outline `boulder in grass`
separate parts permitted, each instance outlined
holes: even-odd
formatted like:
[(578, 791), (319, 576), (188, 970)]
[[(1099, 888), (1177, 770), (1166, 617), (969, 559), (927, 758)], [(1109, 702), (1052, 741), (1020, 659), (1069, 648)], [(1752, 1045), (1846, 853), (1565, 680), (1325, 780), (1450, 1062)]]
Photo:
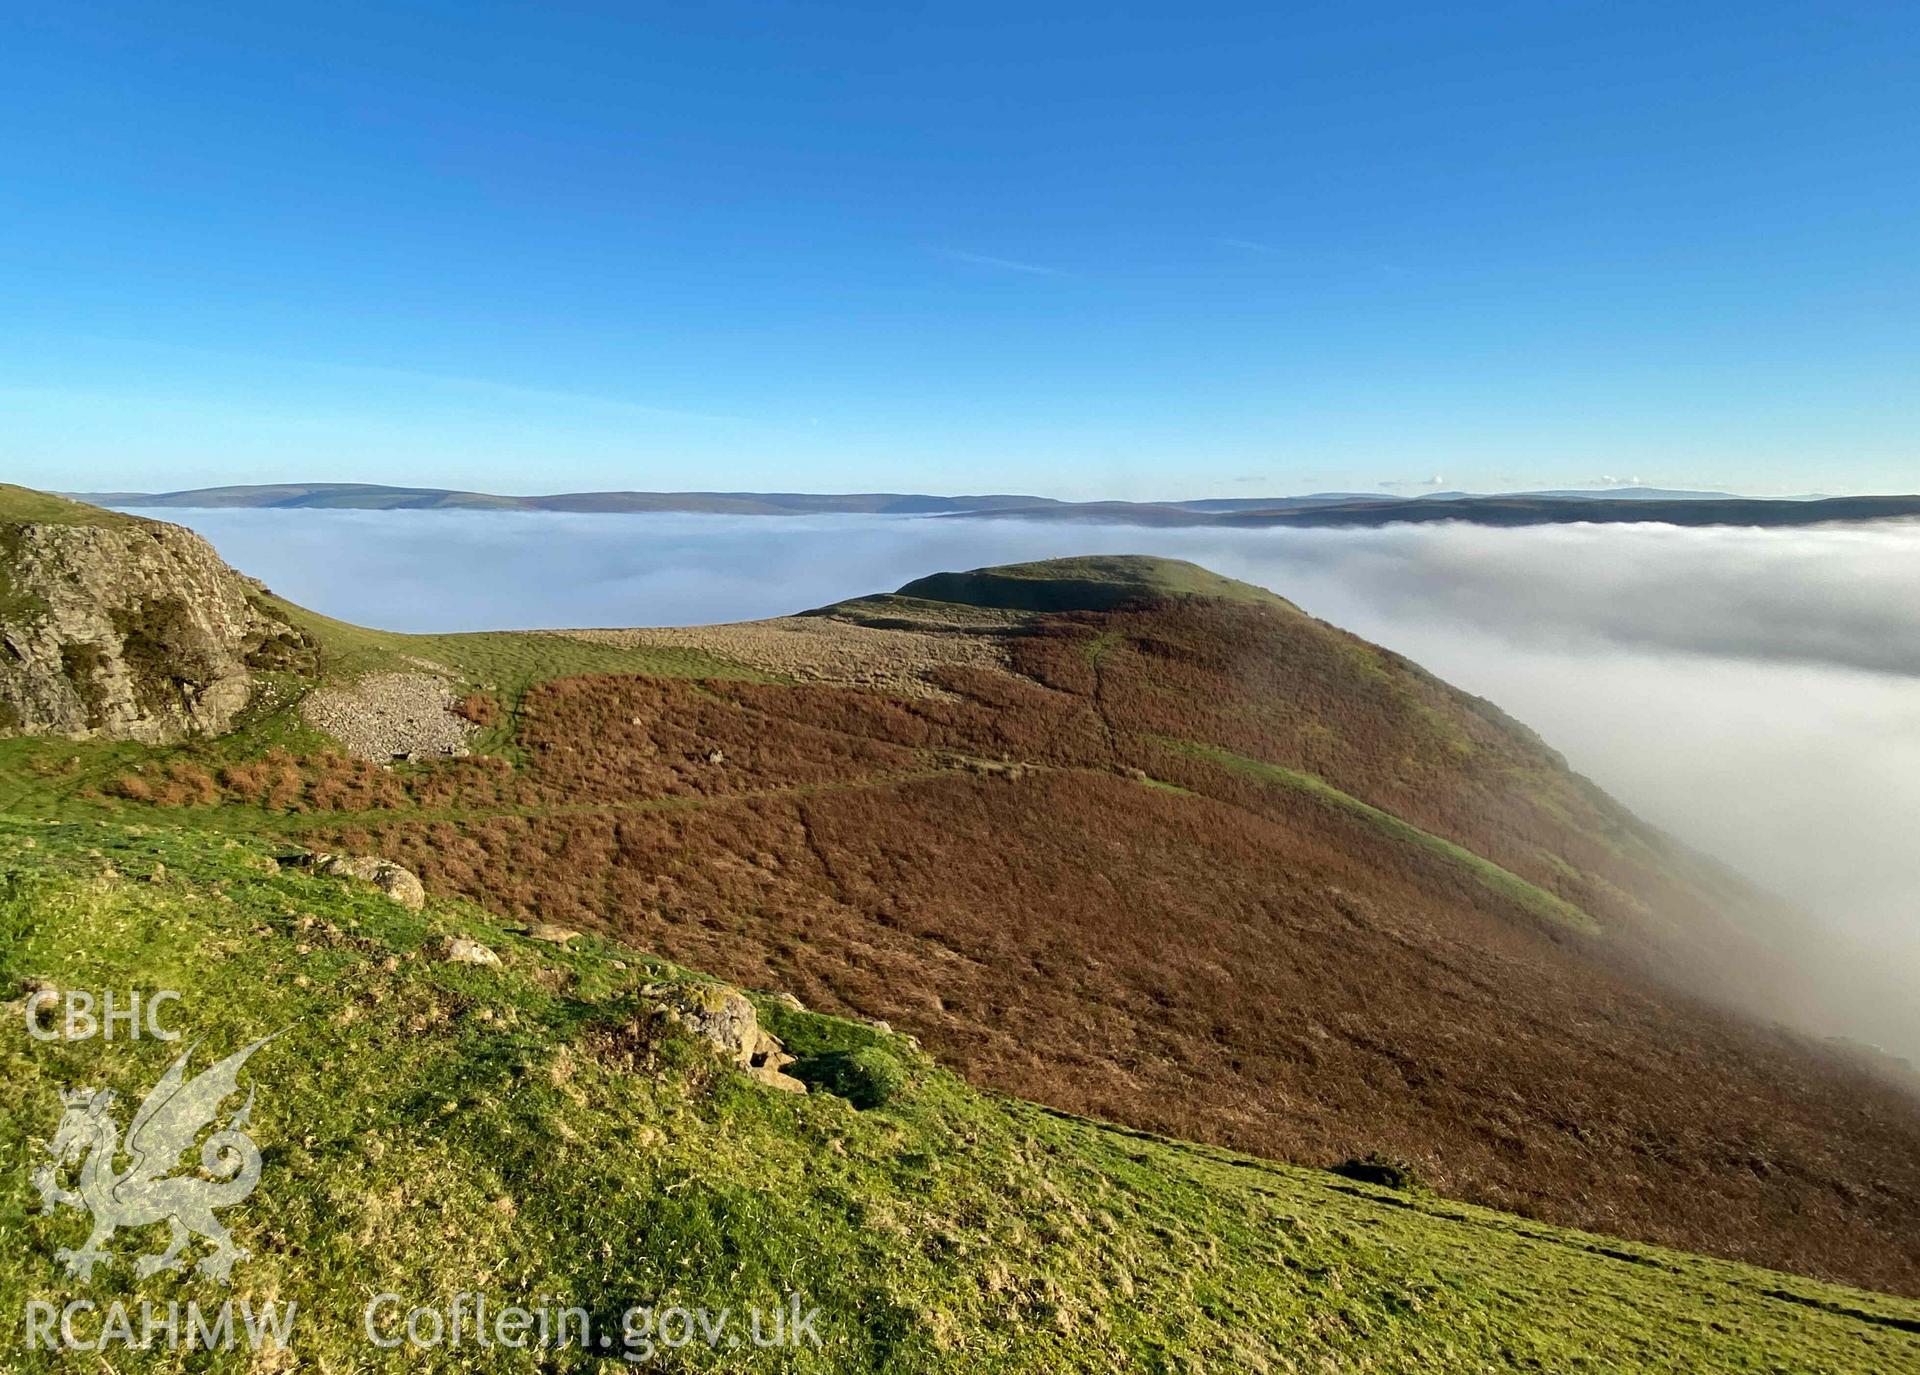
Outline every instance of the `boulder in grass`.
[(371, 882), (390, 898), (409, 910), (419, 910), (425, 906), (426, 892), (418, 877), (405, 868), (379, 856), (351, 856), (320, 854), (313, 857), (312, 868), (316, 873)]
[(448, 939), (442, 947), (442, 957), (446, 962), (482, 966), (500, 966), (501, 959), (490, 947), (469, 938), (456, 936)]
[(700, 1041), (761, 1084), (788, 1092), (805, 1093), (807, 1085), (783, 1072), (794, 1061), (777, 1038), (760, 1026), (753, 1004), (737, 990), (724, 985), (700, 982), (649, 985), (644, 991), (667, 1021)]

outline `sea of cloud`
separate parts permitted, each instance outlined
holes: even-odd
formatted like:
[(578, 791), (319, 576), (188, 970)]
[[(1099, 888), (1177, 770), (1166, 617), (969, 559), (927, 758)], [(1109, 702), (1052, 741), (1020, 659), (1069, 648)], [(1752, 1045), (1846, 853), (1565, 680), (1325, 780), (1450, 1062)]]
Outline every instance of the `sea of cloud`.
[(1786, 896), (1818, 918), (1822, 938), (1796, 949), (1835, 1029), (1920, 1059), (1920, 522), (1775, 531), (1606, 525), (1496, 529), (1451, 525), (1347, 531), (1167, 529), (928, 518), (390, 512), (163, 512), (208, 534), (227, 558), (299, 602), (352, 621), (402, 630), (693, 624), (777, 615), (895, 586), (930, 571), (1070, 554), (1147, 553), (1186, 558), (1273, 589), (1310, 611), (1402, 652), (1531, 724), (1583, 771), (1648, 819)]

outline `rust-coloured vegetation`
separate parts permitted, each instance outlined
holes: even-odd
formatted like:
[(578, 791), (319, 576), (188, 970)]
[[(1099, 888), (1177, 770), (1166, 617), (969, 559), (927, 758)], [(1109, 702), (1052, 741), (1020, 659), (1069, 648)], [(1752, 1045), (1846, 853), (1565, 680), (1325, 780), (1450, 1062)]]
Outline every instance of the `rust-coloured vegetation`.
[[(380, 849), (444, 892), (464, 892), (504, 914), (609, 930), (691, 967), (909, 1029), (979, 1083), (1157, 1131), (1318, 1163), (1391, 1158), (1441, 1191), (1549, 1220), (1920, 1294), (1920, 1103), (1807, 1038), (1759, 1026), (1677, 986), (1759, 977), (1739, 932), (1758, 896), (1636, 822), (1498, 710), (1443, 685), (1397, 657), (1280, 606), (1191, 602), (1044, 617), (1010, 645), (1015, 672), (951, 665), (931, 670), (945, 695), (910, 699), (832, 687), (589, 676), (541, 685), (523, 700), (523, 770), (476, 758), (398, 772), (337, 757), (268, 759), (201, 777), (133, 777), (154, 802), (221, 796), (294, 812), (335, 813), (327, 843)], [(1598, 937), (1549, 918), (1558, 903), (1593, 920)]]
[(484, 729), (496, 726), (501, 720), (503, 715), (499, 700), (490, 694), (476, 691), (467, 693), (452, 709), (454, 714)]

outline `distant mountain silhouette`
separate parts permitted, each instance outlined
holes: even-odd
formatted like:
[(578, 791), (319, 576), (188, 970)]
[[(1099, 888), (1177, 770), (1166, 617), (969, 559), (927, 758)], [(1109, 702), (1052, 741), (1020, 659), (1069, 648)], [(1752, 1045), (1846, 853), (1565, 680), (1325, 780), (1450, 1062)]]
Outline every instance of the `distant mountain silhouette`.
[(160, 493), (70, 493), (73, 498), (116, 509), (229, 509), (496, 510), (607, 513), (677, 512), (777, 516), (836, 514), (914, 515), (1154, 526), (1363, 526), (1450, 521), (1496, 526), (1635, 521), (1689, 525), (1788, 526), (1920, 516), (1920, 496), (1902, 495), (1775, 499), (1742, 498), (1724, 493), (1628, 487), (1483, 495), (1443, 492), (1414, 496), (1334, 492), (1257, 498), (1209, 498), (1147, 502), (1104, 500), (1074, 502), (1021, 494), (943, 496), (906, 493), (811, 493), (607, 491), (518, 496), (436, 488), (344, 483), (296, 483), (213, 487)]

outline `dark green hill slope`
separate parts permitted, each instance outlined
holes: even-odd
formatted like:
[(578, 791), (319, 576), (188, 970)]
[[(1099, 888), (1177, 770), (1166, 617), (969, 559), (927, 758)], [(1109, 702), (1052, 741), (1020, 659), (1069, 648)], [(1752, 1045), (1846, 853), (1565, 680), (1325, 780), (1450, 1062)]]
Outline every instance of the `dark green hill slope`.
[(1129, 603), (1171, 598), (1196, 597), (1291, 606), (1262, 588), (1220, 576), (1187, 561), (1131, 555), (1077, 557), (929, 575), (903, 585), (895, 596), (993, 609), (1036, 612), (1107, 611)]

